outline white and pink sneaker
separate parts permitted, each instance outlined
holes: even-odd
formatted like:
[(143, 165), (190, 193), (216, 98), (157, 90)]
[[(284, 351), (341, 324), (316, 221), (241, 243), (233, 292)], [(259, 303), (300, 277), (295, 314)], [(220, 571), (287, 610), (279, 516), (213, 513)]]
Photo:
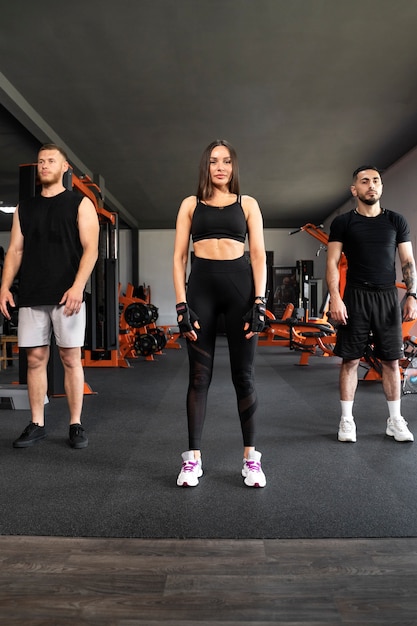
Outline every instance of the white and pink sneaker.
[(266, 478), (261, 466), (261, 453), (255, 450), (251, 450), (248, 455), (248, 458), (243, 460), (243, 464), (242, 475), (244, 478), (244, 482), (247, 486), (252, 487), (265, 487), (266, 483)]
[(190, 487), (197, 486), (199, 482), (199, 479), (203, 474), (201, 459), (195, 459), (193, 451), (187, 451), (181, 454), (183, 460), (182, 467), (177, 479), (177, 486)]

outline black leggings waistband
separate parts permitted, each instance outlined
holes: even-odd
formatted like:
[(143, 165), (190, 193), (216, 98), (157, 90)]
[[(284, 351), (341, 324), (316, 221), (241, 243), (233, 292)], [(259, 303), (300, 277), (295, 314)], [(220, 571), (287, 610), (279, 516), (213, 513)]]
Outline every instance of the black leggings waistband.
[(200, 272), (213, 273), (219, 272), (220, 273), (225, 273), (241, 271), (247, 271), (250, 264), (247, 255), (242, 255), (244, 256), (231, 260), (217, 260), (207, 259), (195, 256), (193, 258), (191, 269), (195, 269)]

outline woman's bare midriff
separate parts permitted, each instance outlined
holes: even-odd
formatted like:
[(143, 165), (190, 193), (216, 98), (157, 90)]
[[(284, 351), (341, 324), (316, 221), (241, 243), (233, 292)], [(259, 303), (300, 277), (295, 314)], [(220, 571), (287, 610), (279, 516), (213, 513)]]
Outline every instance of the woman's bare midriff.
[(194, 243), (194, 252), (196, 257), (212, 260), (233, 260), (243, 256), (245, 248), (244, 244), (232, 239), (207, 239)]

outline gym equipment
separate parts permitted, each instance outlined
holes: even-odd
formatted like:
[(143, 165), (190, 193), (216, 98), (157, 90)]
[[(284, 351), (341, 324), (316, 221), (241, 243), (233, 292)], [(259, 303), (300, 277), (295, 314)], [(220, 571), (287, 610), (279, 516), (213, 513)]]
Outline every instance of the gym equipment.
[[(328, 234), (323, 231), (323, 225), (315, 225), (311, 223), (308, 223), (303, 226), (289, 233), (290, 236), (301, 232), (305, 232), (320, 241), (321, 245), (317, 253), (317, 257), (321, 250), (327, 250), (328, 238)], [(339, 271), (340, 279), (339, 288), (341, 296), (343, 296), (346, 284), (347, 260), (343, 252), (339, 264)]]
[[(0, 335), (0, 369), (7, 369), (8, 363), (12, 360), (19, 359), (19, 350), (17, 346), (18, 339), (16, 335)], [(8, 347), (12, 348), (9, 353)]]
[(295, 317), (291, 317), (294, 311), (294, 304), (288, 304), (281, 320), (277, 320), (269, 310), (266, 311), (267, 321), (266, 329), (258, 337), (258, 345), (267, 346), (277, 345), (287, 347), (291, 350), (300, 351), (301, 355), (298, 365), (304, 366), (308, 365), (309, 357), (318, 353), (324, 356), (333, 356), (333, 350), (336, 340), (336, 335), (334, 327), (329, 323), (323, 319), (310, 322), (304, 322)]
[(142, 334), (138, 334), (135, 339), (134, 346), (136, 353), (142, 356), (146, 357), (151, 355), (159, 350), (158, 342), (156, 336), (150, 333), (146, 333)]
[(404, 394), (417, 393), (417, 337), (414, 336), (409, 338), (409, 342), (405, 351), (405, 356), (401, 363), (404, 369), (403, 374), (403, 383), (402, 390)]
[(118, 222), (118, 216), (116, 212), (110, 212), (104, 209), (100, 188), (86, 175), (80, 178), (73, 175), (73, 187), (91, 199), (96, 208), (100, 224), (99, 247), (99, 257), (90, 280), (91, 286), (91, 295), (86, 299), (87, 305), (87, 318), (86, 343), (83, 362), (84, 366), (100, 367), (117, 366), (119, 349), (118, 340), (118, 260), (117, 256)]
[[(29, 398), (28, 397), (27, 384), (2, 384), (0, 387), (0, 408), (19, 410), (30, 410)], [(49, 403), (48, 395), (45, 395), (44, 401), (44, 405)]]
[(151, 313), (151, 322), (156, 322), (159, 316), (158, 308), (152, 304), (150, 303), (149, 302), (148, 307)]
[(147, 333), (141, 334), (137, 334), (135, 338), (134, 347), (137, 354), (146, 357), (161, 351), (167, 345), (167, 339), (164, 332), (161, 328), (149, 328)]
[(149, 333), (155, 337), (157, 342), (158, 350), (159, 351), (166, 347), (167, 343), (167, 338), (163, 329), (159, 327), (155, 327), (157, 328), (151, 328), (149, 329)]
[[(159, 328), (155, 325), (159, 315), (158, 308), (149, 302), (134, 296), (137, 291), (131, 284), (128, 284), (125, 294), (121, 294), (119, 284), (119, 350), (118, 365), (121, 367), (130, 367), (129, 359), (136, 359), (140, 356), (145, 357), (146, 360), (154, 360), (154, 354), (162, 354), (162, 350), (167, 344), (167, 339), (163, 328)], [(150, 289), (143, 290), (143, 294), (150, 298)]]
[(308, 307), (308, 285), (309, 281), (313, 276), (313, 267), (314, 265), (312, 260), (297, 260), (296, 263), (296, 270), (297, 280), (299, 287), (299, 301), (298, 306), (306, 311)]
[(133, 302), (126, 307), (123, 312), (127, 324), (133, 328), (141, 328), (157, 320), (158, 315), (156, 307), (151, 308), (151, 306), (143, 302)]
[(178, 340), (181, 336), (178, 327), (174, 327), (178, 330), (173, 330), (172, 326), (168, 325), (163, 325), (158, 327), (161, 329), (164, 334), (166, 341), (166, 345), (164, 346), (168, 349), (181, 349), (182, 347)]

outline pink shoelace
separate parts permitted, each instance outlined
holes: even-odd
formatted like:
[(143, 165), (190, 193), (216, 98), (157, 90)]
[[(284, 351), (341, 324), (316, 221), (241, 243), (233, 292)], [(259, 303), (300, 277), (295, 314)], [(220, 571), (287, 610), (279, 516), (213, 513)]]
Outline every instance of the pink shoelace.
[(258, 461), (248, 460), (245, 463), (246, 467), (250, 470), (248, 471), (259, 472), (261, 471), (261, 465)]
[(191, 461), (187, 460), (189, 461), (184, 461), (182, 465), (182, 471), (187, 472), (193, 472), (198, 466), (198, 461)]

